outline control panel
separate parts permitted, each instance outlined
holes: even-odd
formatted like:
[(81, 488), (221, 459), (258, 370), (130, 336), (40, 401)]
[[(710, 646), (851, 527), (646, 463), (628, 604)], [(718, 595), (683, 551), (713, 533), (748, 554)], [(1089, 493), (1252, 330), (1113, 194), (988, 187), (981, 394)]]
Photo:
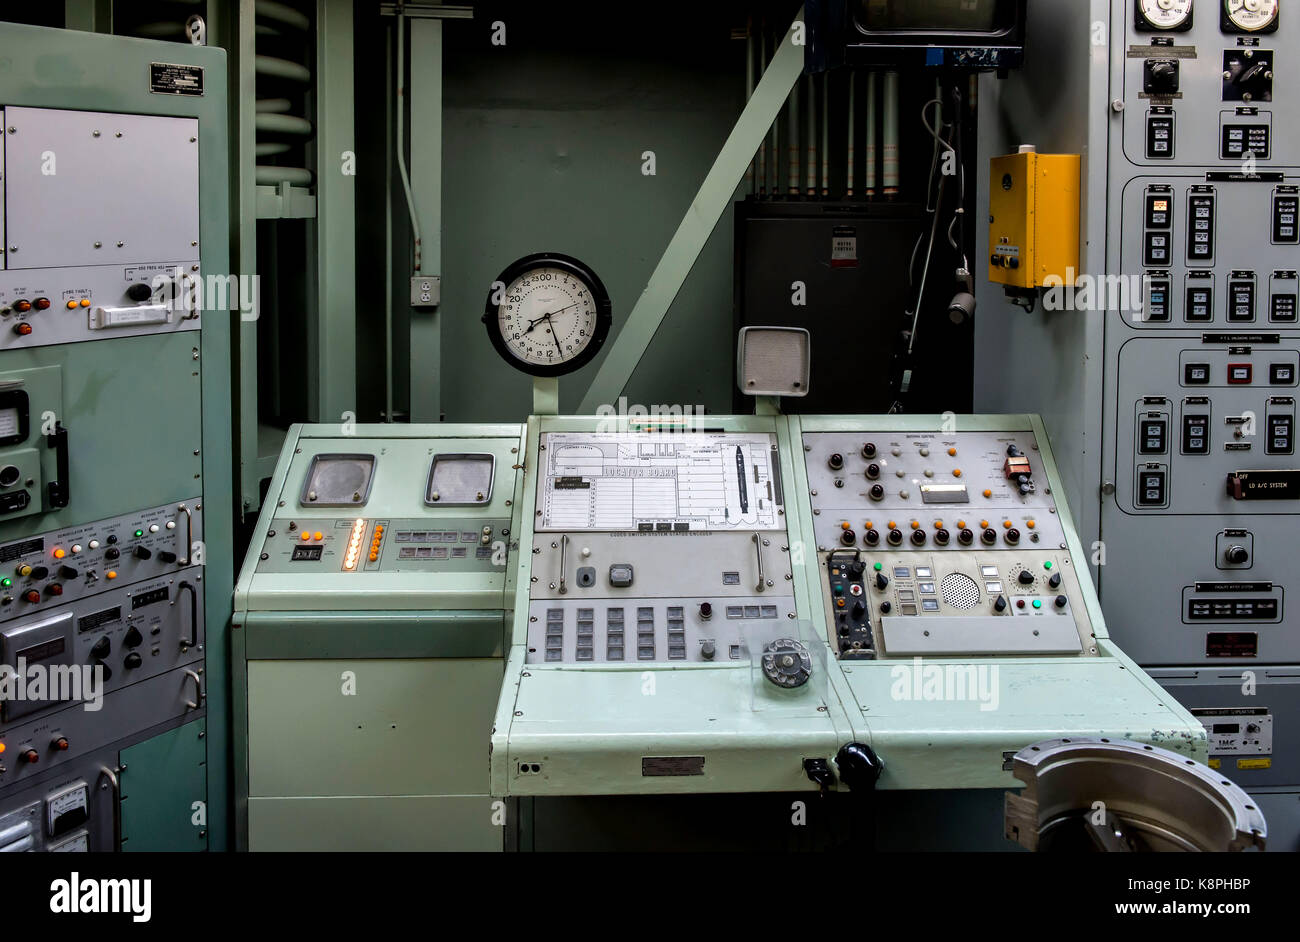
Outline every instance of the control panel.
[(1088, 614), (1081, 605), (1078, 578), (1034, 432), (959, 430), (954, 419), (949, 430), (906, 429), (863, 432), (805, 431), (802, 439), (830, 642), (843, 660), (928, 655), (1096, 655)]
[(1300, 20), (1286, 2), (1149, 4), (1125, 0), (1112, 40), (1121, 82), (1110, 114), (1120, 133), (1110, 135), (1107, 294), (1095, 307), (1106, 310), (1104, 422), (1107, 430), (1098, 489), (1105, 562), (1097, 571), (1101, 596), (1117, 640), (1142, 664), (1296, 663), (1300, 642), (1285, 629), (1300, 475), (1295, 443), (1297, 372), (1300, 367), (1300, 256), (1300, 114), (1295, 96), (1287, 94), (1300, 40)]
[(773, 434), (544, 433), (540, 446), (539, 511), (532, 547), (528, 643), (528, 662), (748, 662), (746, 630), (758, 624), (780, 625), (796, 618), (783, 494)]
[(0, 107), (4, 128), (5, 247), (0, 254), (0, 350), (198, 329), (201, 310), (209, 303), (230, 310), (239, 304), (238, 279), (220, 278), (208, 292), (200, 269), (198, 147), (199, 121), (193, 118), (18, 107)]

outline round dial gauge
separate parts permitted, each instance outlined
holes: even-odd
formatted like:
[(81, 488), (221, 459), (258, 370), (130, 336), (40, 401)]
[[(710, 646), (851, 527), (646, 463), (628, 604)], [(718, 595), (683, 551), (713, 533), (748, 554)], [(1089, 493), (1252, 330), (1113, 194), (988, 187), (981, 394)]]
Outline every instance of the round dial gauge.
[(558, 376), (578, 369), (593, 359), (608, 336), (612, 320), (610, 299), (601, 281), (589, 267), (573, 258), (555, 253), (542, 253), (521, 258), (501, 273), (489, 293), (483, 321), (496, 351), (513, 367), (536, 376)]
[(1277, 19), (1279, 8), (1278, 0), (1225, 0), (1224, 8), (1231, 24), (1238, 29), (1248, 32), (1256, 32), (1272, 26)]
[(1192, 13), (1192, 0), (1139, 0), (1139, 11), (1147, 26), (1153, 29), (1164, 30), (1173, 30), (1185, 25)]

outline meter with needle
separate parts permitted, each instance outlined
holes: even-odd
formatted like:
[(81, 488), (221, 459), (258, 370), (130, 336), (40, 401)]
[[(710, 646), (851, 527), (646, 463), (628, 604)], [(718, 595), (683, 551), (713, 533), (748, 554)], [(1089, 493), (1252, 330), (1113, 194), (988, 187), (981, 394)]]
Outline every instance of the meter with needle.
[(555, 377), (575, 371), (591, 361), (605, 342), (612, 323), (611, 301), (595, 271), (577, 259), (556, 253), (540, 253), (521, 258), (506, 268), (491, 288), (482, 320), (494, 347), (506, 362), (525, 373), (541, 377)]

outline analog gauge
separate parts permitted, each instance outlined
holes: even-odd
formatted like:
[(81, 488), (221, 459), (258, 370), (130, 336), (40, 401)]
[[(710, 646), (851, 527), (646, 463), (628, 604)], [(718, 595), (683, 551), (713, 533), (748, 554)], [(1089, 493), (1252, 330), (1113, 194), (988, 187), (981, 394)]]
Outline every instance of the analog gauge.
[(1180, 31), (1190, 28), (1193, 4), (1193, 0), (1137, 0), (1138, 24), (1139, 29), (1162, 31)]
[(500, 275), (490, 291), (483, 320), (491, 340), (498, 353), (516, 369), (538, 376), (557, 376), (577, 370), (595, 357), (608, 335), (612, 322), (611, 303), (605, 288), (592, 269), (576, 259), (555, 253), (541, 253), (517, 260)]
[(1276, 30), (1279, 8), (1279, 0), (1224, 0), (1222, 27), (1227, 31), (1251, 33)]

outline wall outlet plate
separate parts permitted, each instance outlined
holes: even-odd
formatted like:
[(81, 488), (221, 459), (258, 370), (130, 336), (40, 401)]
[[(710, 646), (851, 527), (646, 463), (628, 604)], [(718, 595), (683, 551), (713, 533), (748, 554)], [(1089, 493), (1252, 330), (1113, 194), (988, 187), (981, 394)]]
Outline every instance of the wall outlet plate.
[(440, 303), (440, 276), (417, 276), (411, 278), (411, 288), (410, 303), (412, 307), (419, 308), (437, 307)]

